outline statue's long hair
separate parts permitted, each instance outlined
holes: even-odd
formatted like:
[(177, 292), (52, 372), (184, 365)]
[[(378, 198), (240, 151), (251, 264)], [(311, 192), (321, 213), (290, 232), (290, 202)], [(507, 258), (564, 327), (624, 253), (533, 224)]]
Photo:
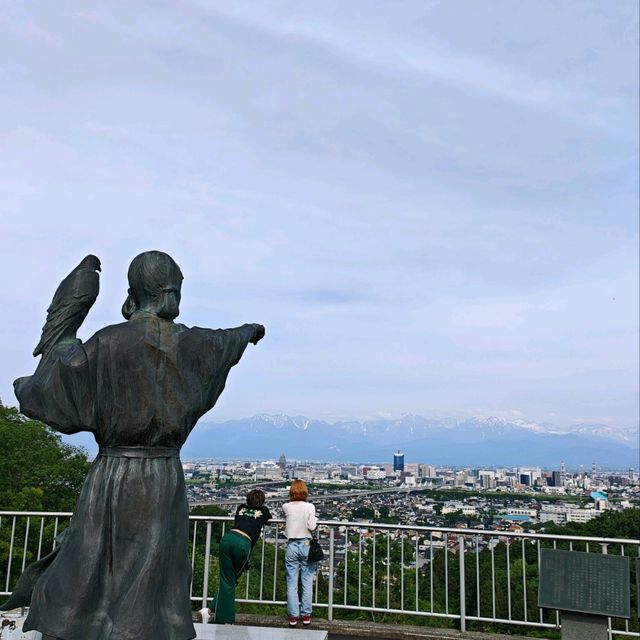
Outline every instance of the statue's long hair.
[(122, 306), (122, 315), (128, 320), (137, 310), (150, 307), (157, 316), (171, 320), (179, 316), (180, 286), (184, 276), (176, 263), (168, 254), (158, 251), (147, 251), (136, 256), (129, 267), (128, 274), (129, 289), (127, 298)]

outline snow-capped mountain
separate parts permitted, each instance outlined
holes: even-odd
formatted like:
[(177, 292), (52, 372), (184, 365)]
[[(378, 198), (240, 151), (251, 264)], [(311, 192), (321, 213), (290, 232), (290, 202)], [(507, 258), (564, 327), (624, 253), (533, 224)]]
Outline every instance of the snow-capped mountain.
[(573, 433), (613, 439), (638, 445), (639, 433), (637, 427), (618, 428), (614, 428), (608, 425), (602, 424), (581, 424), (572, 425), (571, 432)]
[(310, 420), (302, 416), (291, 417), (285, 414), (258, 414), (250, 420), (257, 422), (261, 422), (269, 424), (277, 428), (291, 426), (305, 430), (307, 429), (310, 423)]
[(485, 417), (431, 419), (413, 414), (406, 414), (394, 419), (379, 419), (330, 423), (301, 416), (260, 414), (250, 418), (198, 425), (183, 448), (183, 457), (276, 457), (283, 453), (289, 458), (365, 462), (384, 462), (389, 460), (394, 450), (403, 448), (408, 461), (438, 464), (491, 465), (533, 464), (556, 467), (562, 459), (568, 465), (590, 465), (593, 460), (600, 466), (614, 468), (639, 467), (639, 427), (619, 429), (600, 424), (580, 424), (567, 428), (548, 423), (538, 423), (519, 418)]

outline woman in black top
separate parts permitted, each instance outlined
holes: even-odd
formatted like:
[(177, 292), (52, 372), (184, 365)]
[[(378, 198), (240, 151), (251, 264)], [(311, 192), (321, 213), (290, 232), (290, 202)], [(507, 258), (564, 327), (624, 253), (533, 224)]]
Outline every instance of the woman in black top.
[(271, 517), (269, 510), (264, 504), (265, 494), (259, 490), (252, 490), (247, 494), (246, 505), (239, 505), (236, 511), (233, 528), (223, 536), (220, 545), (220, 552), (219, 565), (220, 569), (219, 588), (216, 601), (215, 612), (215, 623), (220, 624), (233, 624), (235, 620), (235, 592), (238, 579), (248, 564), (251, 551), (259, 538), (263, 526)]

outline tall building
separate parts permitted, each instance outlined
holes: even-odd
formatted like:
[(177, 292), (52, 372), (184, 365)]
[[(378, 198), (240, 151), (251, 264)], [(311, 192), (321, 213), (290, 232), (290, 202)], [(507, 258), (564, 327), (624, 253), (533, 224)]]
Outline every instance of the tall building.
[(284, 471), (286, 468), (286, 458), (284, 453), (282, 453), (279, 458), (278, 463), (279, 468)]
[(532, 478), (530, 473), (523, 473), (519, 474), (519, 481), (521, 485), (528, 486), (532, 486), (533, 482), (532, 483)]
[(495, 488), (495, 479), (488, 475), (484, 474), (480, 476), (480, 483), (482, 488), (485, 489), (490, 489)]
[(393, 468), (394, 472), (398, 471), (403, 473), (404, 469), (404, 453), (399, 451), (394, 453), (394, 457)]
[(539, 484), (542, 477), (542, 472), (541, 468), (537, 467), (518, 467), (517, 470), (517, 474), (519, 477), (520, 484), (530, 486), (534, 486), (534, 484)]
[(564, 486), (563, 477), (563, 475), (561, 471), (556, 471), (555, 469), (552, 473), (552, 486), (555, 487), (560, 487)]

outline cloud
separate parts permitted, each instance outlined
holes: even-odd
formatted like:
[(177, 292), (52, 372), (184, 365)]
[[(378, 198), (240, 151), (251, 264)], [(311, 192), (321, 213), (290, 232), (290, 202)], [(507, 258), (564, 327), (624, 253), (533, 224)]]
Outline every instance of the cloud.
[(0, 396), (12, 399), (11, 379), (28, 372), (47, 306), (58, 282), (89, 251), (103, 260), (101, 295), (80, 333), (85, 339), (103, 325), (120, 321), (129, 261), (141, 251), (157, 247), (174, 255), (185, 274), (181, 322), (217, 328), (254, 320), (267, 324), (267, 338), (234, 371), (214, 415), (217, 420), (270, 410), (313, 415), (358, 415), (516, 410), (533, 419), (572, 420), (575, 415), (605, 415), (622, 424), (637, 413), (638, 166), (637, 139), (636, 6), (618, 3), (604, 11), (589, 3), (465, 3), (465, 20), (460, 19), (460, 4), (411, 2), (392, 5), (328, 1), (322, 4), (288, 3), (107, 3), (89, 9), (65, 2), (13, 11), (0, 24), (0, 52), (5, 60), (1, 126), (0, 231), (4, 240), (0, 268), (7, 275), (0, 297), (6, 315), (0, 328)]
[(306, 20), (289, 15), (261, 10), (254, 5), (239, 3), (216, 5), (196, 0), (197, 4), (203, 8), (247, 24), (276, 36), (302, 38), (329, 48), (335, 52), (358, 61), (388, 68), (393, 71), (403, 71), (421, 74), (443, 81), (456, 83), (526, 105), (550, 107), (566, 102), (561, 88), (515, 74), (508, 69), (477, 58), (441, 51), (435, 48), (386, 37), (379, 33), (364, 35), (339, 28), (320, 19)]

